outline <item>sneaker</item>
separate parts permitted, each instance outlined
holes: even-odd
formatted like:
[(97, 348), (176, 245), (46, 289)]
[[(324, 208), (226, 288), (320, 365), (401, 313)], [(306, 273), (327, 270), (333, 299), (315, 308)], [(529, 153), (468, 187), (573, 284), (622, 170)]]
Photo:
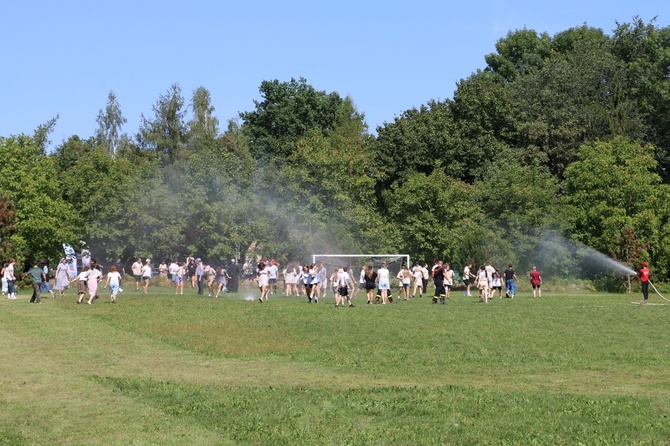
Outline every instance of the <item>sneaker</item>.
[(349, 304), (349, 307), (352, 308), (355, 306), (353, 304)]
[(314, 298), (314, 302), (317, 303), (318, 303), (318, 298)]
[(259, 297), (259, 300), (262, 304), (263, 302), (263, 301), (262, 297)]

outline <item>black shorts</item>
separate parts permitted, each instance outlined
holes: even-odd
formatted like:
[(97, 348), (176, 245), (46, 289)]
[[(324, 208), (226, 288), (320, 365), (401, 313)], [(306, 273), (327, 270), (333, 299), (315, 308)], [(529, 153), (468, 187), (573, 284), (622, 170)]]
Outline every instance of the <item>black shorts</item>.
[(140, 282), (142, 277), (141, 275), (133, 275), (133, 278), (134, 276), (136, 282)]
[(277, 279), (275, 278), (270, 278), (269, 280), (269, 284), (275, 284), (277, 283)]
[(538, 285), (532, 284), (533, 289), (540, 289), (541, 285), (542, 284), (536, 284)]
[(338, 290), (338, 294), (343, 297), (347, 297), (348, 295), (348, 288), (346, 287), (339, 287)]
[(470, 286), (470, 280), (468, 279), (464, 279), (463, 281), (466, 287), (469, 286)]

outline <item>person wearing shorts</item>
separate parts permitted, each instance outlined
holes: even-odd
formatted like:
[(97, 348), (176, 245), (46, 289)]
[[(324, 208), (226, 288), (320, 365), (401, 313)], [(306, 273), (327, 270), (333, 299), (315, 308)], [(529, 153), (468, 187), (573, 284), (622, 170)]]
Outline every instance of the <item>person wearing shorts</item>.
[(469, 263), (464, 267), (463, 272), (463, 280), (464, 284), (466, 287), (465, 296), (470, 298), (471, 294), (471, 280), (469, 279), (476, 279), (476, 276), (471, 273), (472, 263)]
[(350, 277), (348, 268), (346, 266), (338, 271), (337, 276), (337, 281), (338, 291), (336, 295), (336, 301), (335, 306), (337, 307), (341, 305), (344, 306), (344, 300), (346, 299), (349, 307), (353, 307), (353, 304), (351, 303), (350, 290)]
[(383, 304), (387, 303), (388, 292), (390, 289), (390, 273), (386, 266), (385, 260), (381, 265), (381, 267), (377, 272), (380, 292)]
[(529, 275), (530, 275), (530, 279), (533, 290), (533, 298), (535, 298), (537, 292), (537, 297), (541, 299), (541, 286), (542, 282), (541, 273), (537, 269), (535, 265), (533, 265), (532, 270)]
[(141, 281), (142, 275), (142, 267), (143, 267), (141, 258), (139, 258), (132, 264), (131, 269), (132, 273), (135, 280), (136, 287), (136, 291), (139, 291), (139, 286)]

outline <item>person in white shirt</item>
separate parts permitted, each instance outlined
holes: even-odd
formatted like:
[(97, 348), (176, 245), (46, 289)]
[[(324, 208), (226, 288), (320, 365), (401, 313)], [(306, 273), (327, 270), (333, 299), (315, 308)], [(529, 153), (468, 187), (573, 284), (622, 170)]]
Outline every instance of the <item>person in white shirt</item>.
[(111, 266), (108, 273), (106, 283), (104, 287), (105, 288), (109, 287), (110, 291), (110, 298), (112, 303), (115, 303), (117, 295), (120, 290), (120, 284), (121, 276), (119, 272), (117, 271), (115, 266)]
[(345, 266), (344, 268), (338, 270), (337, 278), (338, 290), (336, 297), (336, 301), (335, 305), (337, 308), (340, 304), (344, 307), (344, 300), (346, 299), (350, 308), (354, 306), (351, 302), (351, 285), (352, 285), (348, 267)]
[(470, 298), (471, 294), (471, 283), (470, 279), (476, 279), (475, 275), (471, 273), (472, 263), (469, 263), (464, 267), (463, 272), (463, 281), (466, 287), (465, 296)]
[(412, 276), (414, 280), (414, 284), (412, 297), (413, 299), (416, 295), (418, 289), (420, 298), (423, 294), (423, 278), (422, 267), (417, 263), (412, 270)]
[(139, 291), (139, 287), (142, 275), (142, 270), (143, 268), (141, 258), (139, 258), (132, 264), (131, 269), (132, 273), (135, 279), (136, 285), (136, 291)]
[(180, 290), (183, 296), (183, 290), (184, 282), (186, 271), (186, 267), (187, 263), (185, 261), (182, 265), (178, 265), (175, 272), (172, 277), (175, 284), (175, 294), (178, 294)]
[(383, 304), (387, 303), (388, 290), (390, 289), (390, 273), (386, 266), (385, 260), (381, 265), (377, 272), (378, 276), (379, 289), (380, 289)]
[(168, 268), (169, 279), (173, 281), (174, 283), (174, 276), (176, 273), (179, 266), (176, 261), (172, 260)]
[(276, 292), (276, 286), (278, 274), (278, 267), (274, 260), (269, 262), (269, 263), (266, 267), (268, 271), (269, 279), (269, 294), (274, 295)]
[(141, 276), (144, 281), (143, 289), (145, 295), (148, 294), (148, 289), (152, 275), (152, 268), (150, 264), (150, 259), (146, 259), (146, 264), (142, 267), (141, 272)]
[(261, 295), (260, 293), (259, 301), (262, 303), (264, 299), (267, 300), (268, 287), (269, 283), (269, 273), (264, 262), (259, 262), (256, 280), (258, 284), (259, 288)]
[(16, 285), (15, 287), (16, 280), (15, 273), (15, 269), (16, 259), (10, 259), (9, 264), (4, 268), (3, 277), (7, 283), (8, 293), (7, 299), (12, 300), (16, 300)]
[(445, 266), (444, 278), (444, 282), (446, 294), (446, 299), (450, 299), (450, 290), (453, 286), (454, 271), (452, 270), (451, 266), (448, 262)]
[(495, 269), (492, 265), (492, 261), (488, 261), (487, 265), (485, 268), (488, 284), (487, 297), (492, 299), (493, 295), (493, 275), (495, 271)]

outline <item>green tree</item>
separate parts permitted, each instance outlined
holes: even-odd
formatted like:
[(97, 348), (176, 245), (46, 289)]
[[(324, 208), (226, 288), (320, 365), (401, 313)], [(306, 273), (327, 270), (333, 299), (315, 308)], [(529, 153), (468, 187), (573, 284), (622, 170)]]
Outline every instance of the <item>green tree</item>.
[(497, 53), (488, 54), (485, 58), (488, 65), (487, 69), (495, 73), (506, 81), (512, 81), (519, 76), (530, 74), (540, 69), (544, 64), (545, 59), (550, 55), (551, 49), (551, 37), (546, 33), (539, 34), (534, 30), (530, 30), (525, 28), (521, 30), (509, 31), (506, 37), (498, 40), (496, 47)]
[(572, 234), (575, 239), (599, 251), (617, 258), (624, 262), (631, 262), (642, 256), (653, 260), (668, 259), (667, 248), (661, 242), (661, 228), (667, 227), (669, 214), (667, 188), (661, 184), (661, 178), (655, 172), (654, 148), (622, 138), (617, 138), (611, 141), (588, 143), (581, 147), (578, 160), (571, 164), (566, 171), (565, 191), (568, 208), (566, 216), (574, 229)]
[(179, 158), (184, 147), (187, 133), (184, 118), (186, 112), (184, 108), (185, 101), (181, 93), (181, 87), (177, 84), (173, 84), (166, 94), (160, 96), (153, 108), (154, 115), (153, 119), (149, 119), (142, 115), (140, 131), (137, 136), (140, 147), (153, 151), (163, 163), (170, 164)]
[(98, 127), (95, 134), (98, 143), (109, 150), (111, 156), (115, 159), (120, 143), (120, 130), (127, 120), (122, 114), (120, 106), (113, 91), (109, 91), (108, 100), (105, 110), (100, 109), (97, 119)]
[(258, 159), (266, 160), (273, 158), (279, 160), (288, 155), (292, 143), (312, 130), (327, 132), (333, 129), (335, 123), (337, 112), (344, 101), (337, 92), (328, 93), (317, 90), (303, 78), (296, 80), (292, 78), (289, 82), (269, 81), (263, 81), (259, 89), (262, 101), (254, 101), (255, 111), (241, 113), (240, 116), (244, 122), (243, 126), (249, 137), (252, 154)]
[(53, 158), (44, 155), (44, 147), (39, 145), (33, 138), (22, 135), (16, 137), (0, 138), (0, 157), (3, 161), (0, 165), (0, 187), (9, 207), (15, 214), (15, 229), (5, 241), (13, 246), (13, 256), (20, 261), (30, 258), (59, 258), (63, 242), (73, 242), (80, 235), (75, 218), (76, 212), (60, 195), (61, 190)]

